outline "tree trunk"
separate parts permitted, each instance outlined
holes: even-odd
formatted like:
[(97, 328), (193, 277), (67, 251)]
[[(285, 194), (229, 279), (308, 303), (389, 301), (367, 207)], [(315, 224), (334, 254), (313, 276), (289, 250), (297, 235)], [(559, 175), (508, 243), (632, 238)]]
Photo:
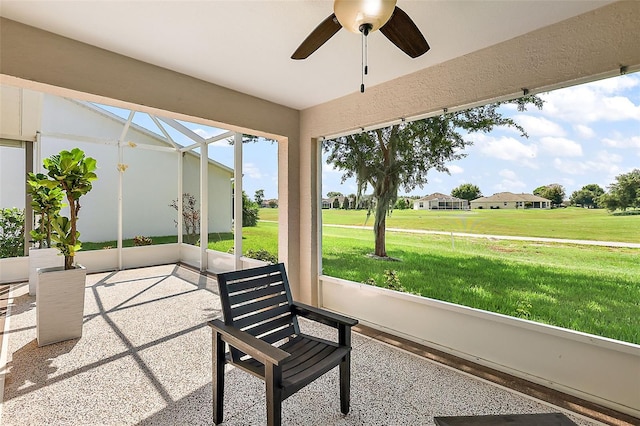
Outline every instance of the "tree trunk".
[(382, 217), (380, 221), (376, 221), (374, 228), (375, 236), (375, 255), (381, 257), (387, 257), (386, 248), (386, 214), (382, 214)]

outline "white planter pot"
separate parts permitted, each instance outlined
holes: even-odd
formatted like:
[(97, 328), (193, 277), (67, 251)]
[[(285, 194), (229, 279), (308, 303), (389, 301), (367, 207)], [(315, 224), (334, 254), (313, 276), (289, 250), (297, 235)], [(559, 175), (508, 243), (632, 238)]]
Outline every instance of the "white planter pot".
[(37, 287), (38, 279), (37, 269), (42, 268), (59, 267), (64, 265), (64, 257), (62, 256), (57, 248), (47, 248), (41, 249), (31, 248), (29, 251), (29, 295), (35, 296)]
[(38, 269), (38, 282), (36, 300), (37, 341), (39, 346), (45, 345), (81, 337), (82, 333), (84, 306), (86, 274), (86, 269), (79, 265), (74, 269), (65, 271), (62, 267), (46, 268)]

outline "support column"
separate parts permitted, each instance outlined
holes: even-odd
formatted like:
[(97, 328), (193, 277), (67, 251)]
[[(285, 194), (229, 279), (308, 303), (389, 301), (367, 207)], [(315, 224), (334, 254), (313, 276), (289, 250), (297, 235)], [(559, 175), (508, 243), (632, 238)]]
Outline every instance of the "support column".
[(242, 192), (243, 188), (242, 183), (242, 133), (235, 133), (234, 138), (234, 223), (234, 246), (235, 268), (237, 270), (242, 269), (242, 263), (241, 259), (242, 253), (242, 225), (243, 221), (242, 198)]
[[(34, 171), (34, 154), (33, 156), (34, 146), (33, 142), (27, 141), (24, 142), (25, 150), (25, 193), (24, 236), (24, 256), (29, 256), (30, 236), (29, 231), (33, 229), (33, 211), (28, 194), (28, 186), (26, 177), (29, 173)], [(40, 133), (36, 132), (36, 143), (39, 144), (40, 140)]]
[(118, 168), (119, 172), (118, 179), (118, 205), (117, 240), (118, 262), (118, 269), (123, 271), (123, 262), (122, 253), (123, 245), (122, 241), (123, 237), (123, 176), (127, 166), (124, 163), (123, 142), (136, 112), (132, 110), (129, 115), (118, 140)]
[(183, 159), (185, 154), (181, 151), (177, 151), (178, 157), (178, 190), (177, 201), (178, 209), (177, 213), (178, 217), (177, 218), (178, 238), (177, 243), (182, 244), (183, 242), (183, 229), (184, 225), (183, 214), (183, 196), (182, 198), (183, 190)]
[(207, 255), (208, 241), (208, 208), (209, 204), (208, 199), (208, 146), (206, 142), (201, 142), (200, 147), (200, 196), (201, 204), (200, 209), (201, 213), (200, 218), (200, 271), (205, 272), (208, 267), (208, 259)]

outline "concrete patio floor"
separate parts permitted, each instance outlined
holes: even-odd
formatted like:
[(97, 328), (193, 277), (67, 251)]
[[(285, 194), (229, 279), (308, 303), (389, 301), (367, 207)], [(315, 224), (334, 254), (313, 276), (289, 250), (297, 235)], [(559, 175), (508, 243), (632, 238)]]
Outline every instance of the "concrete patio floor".
[[(212, 424), (211, 385), (211, 331), (205, 322), (221, 315), (215, 280), (178, 265), (166, 265), (124, 271), (87, 275), (83, 338), (38, 348), (36, 340), (35, 296), (28, 296), (28, 283), (12, 284), (0, 358), (4, 383), (0, 422), (5, 425), (45, 425)], [(563, 412), (579, 425), (592, 425), (601, 423), (399, 349), (355, 332), (353, 338), (351, 411), (346, 417), (340, 413), (337, 370), (332, 371), (285, 401), (283, 405), (283, 425), (430, 425), (435, 416)], [(240, 370), (230, 369), (226, 375), (225, 396), (225, 425), (260, 425), (266, 422), (263, 383)], [(305, 321), (300, 326), (309, 332), (333, 337), (334, 330)]]

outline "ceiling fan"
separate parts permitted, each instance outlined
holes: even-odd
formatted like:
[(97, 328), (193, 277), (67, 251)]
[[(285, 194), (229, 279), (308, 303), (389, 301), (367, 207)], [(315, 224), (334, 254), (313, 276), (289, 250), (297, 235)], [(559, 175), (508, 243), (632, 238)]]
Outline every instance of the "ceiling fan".
[(427, 52), (430, 48), (423, 35), (408, 15), (396, 5), (396, 0), (334, 0), (334, 13), (324, 20), (310, 33), (293, 54), (291, 58), (297, 60), (305, 59), (325, 43), (343, 27), (354, 33), (361, 33), (365, 38), (369, 33), (379, 29), (392, 43), (412, 58), (416, 58)]

